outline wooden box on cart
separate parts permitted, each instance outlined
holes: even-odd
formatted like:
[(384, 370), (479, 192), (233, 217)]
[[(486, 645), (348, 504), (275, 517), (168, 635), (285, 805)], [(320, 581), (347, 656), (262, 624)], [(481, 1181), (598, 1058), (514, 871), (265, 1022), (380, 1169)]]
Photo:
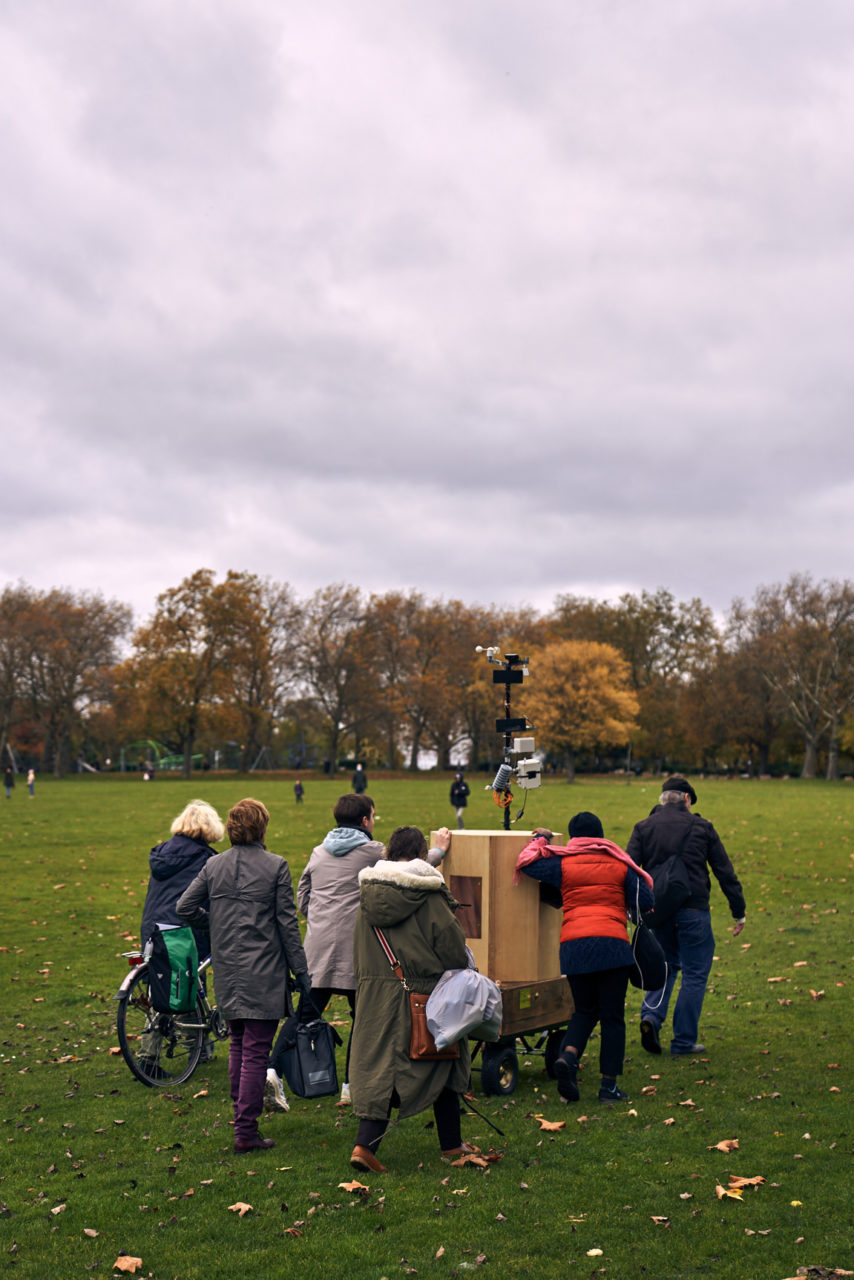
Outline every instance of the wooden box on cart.
[(493, 830), (464, 830), (453, 832), (450, 848), (441, 868), (450, 892), (461, 905), (456, 917), (463, 927), (478, 969), (499, 983), (528, 984), (560, 979), (559, 948), (562, 912), (541, 902), (538, 882), (523, 875), (515, 886), (513, 880), (517, 856), (531, 838), (531, 832)]

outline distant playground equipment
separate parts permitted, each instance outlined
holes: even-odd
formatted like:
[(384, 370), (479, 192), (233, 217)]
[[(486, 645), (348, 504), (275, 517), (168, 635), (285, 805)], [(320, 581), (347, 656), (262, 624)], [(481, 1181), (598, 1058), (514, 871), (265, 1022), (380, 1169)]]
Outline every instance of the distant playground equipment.
[[(135, 771), (139, 768), (151, 768), (156, 771), (178, 771), (183, 768), (184, 760), (183, 753), (174, 753), (161, 743), (151, 740), (141, 740), (123, 746), (120, 751), (119, 768), (121, 772)], [(191, 756), (191, 767), (199, 770), (205, 761), (202, 752)]]

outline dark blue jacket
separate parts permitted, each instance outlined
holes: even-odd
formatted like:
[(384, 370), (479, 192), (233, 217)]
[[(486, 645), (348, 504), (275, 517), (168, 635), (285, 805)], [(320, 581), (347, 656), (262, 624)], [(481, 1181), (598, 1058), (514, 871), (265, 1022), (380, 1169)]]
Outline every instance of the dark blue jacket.
[[(176, 913), (176, 903), (216, 851), (201, 839), (179, 834), (152, 848), (149, 857), (151, 874), (144, 906), (140, 932), (143, 946), (151, 936), (155, 924), (162, 923), (182, 926), (187, 923)], [(194, 929), (200, 960), (210, 954), (210, 938), (208, 933)]]

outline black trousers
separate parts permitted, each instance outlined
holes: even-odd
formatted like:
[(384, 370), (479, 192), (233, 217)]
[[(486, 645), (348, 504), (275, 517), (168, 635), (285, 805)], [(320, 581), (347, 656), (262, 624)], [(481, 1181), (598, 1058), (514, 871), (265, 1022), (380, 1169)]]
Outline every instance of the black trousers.
[[(446, 1087), (433, 1104), (433, 1108), (439, 1144), (442, 1151), (453, 1150), (461, 1146), (461, 1129), (459, 1095)], [(399, 1105), (399, 1098), (395, 1092), (389, 1104), (387, 1116), (383, 1119), (361, 1119), (357, 1133), (356, 1144), (376, 1152), (388, 1126), (392, 1107)]]
[(351, 1029), (347, 1044), (344, 1075), (344, 1082), (349, 1082), (349, 1068), (353, 1029), (355, 1023), (356, 991), (348, 989), (338, 989), (330, 987), (311, 987), (311, 999), (318, 1009), (318, 1013), (322, 1015), (332, 995), (337, 994), (346, 996), (349, 1005), (351, 1016)]
[(601, 1027), (601, 1038), (599, 1063), (602, 1076), (615, 1077), (622, 1073), (625, 1050), (625, 999), (631, 968), (627, 966), (590, 973), (575, 974), (568, 976), (575, 1007), (562, 1045), (575, 1045), (580, 1060), (591, 1033), (598, 1022)]

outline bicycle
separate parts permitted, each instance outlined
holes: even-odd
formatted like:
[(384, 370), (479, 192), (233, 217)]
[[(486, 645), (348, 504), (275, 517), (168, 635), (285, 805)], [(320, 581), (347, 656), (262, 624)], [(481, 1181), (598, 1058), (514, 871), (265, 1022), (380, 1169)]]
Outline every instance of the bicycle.
[(142, 951), (123, 953), (131, 968), (118, 990), (117, 1030), (122, 1054), (134, 1077), (146, 1086), (165, 1087), (185, 1082), (192, 1075), (202, 1058), (210, 1039), (223, 1040), (229, 1036), (225, 1018), (207, 999), (204, 977), (211, 963), (210, 955), (200, 962), (198, 968), (199, 985), (195, 1010), (184, 1013), (162, 1012), (155, 1009), (151, 1001), (147, 958)]

